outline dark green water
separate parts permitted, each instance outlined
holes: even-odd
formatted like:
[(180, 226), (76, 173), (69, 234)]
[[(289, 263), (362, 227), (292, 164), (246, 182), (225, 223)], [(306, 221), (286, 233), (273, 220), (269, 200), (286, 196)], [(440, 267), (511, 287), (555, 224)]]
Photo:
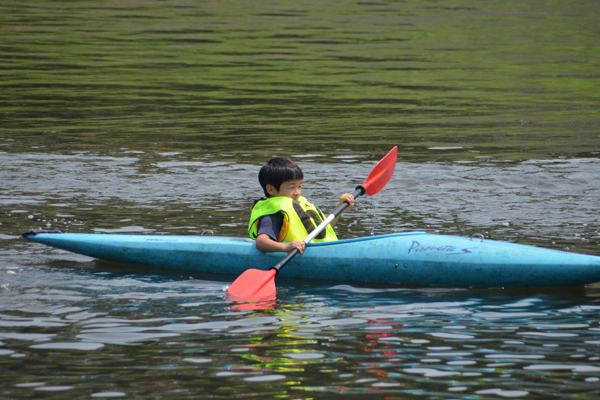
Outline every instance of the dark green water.
[(0, 5), (0, 399), (128, 398), (141, 399), (211, 398), (364, 399), (499, 399), (598, 398), (600, 377), (598, 284), (577, 288), (510, 289), (412, 288), (344, 282), (278, 280), (278, 301), (270, 310), (238, 311), (222, 292), (232, 277), (121, 266), (55, 250), (20, 239), (19, 234), (33, 227), (66, 231), (183, 234), (245, 235), (250, 204), (262, 193), (257, 181), (258, 168), (274, 154), (293, 157), (305, 171), (304, 194), (325, 210), (332, 210), (342, 192), (351, 191), (392, 146), (400, 147), (395, 177), (378, 196), (361, 198), (338, 224), (340, 238), (416, 230), (467, 236), (481, 232), (485, 237), (600, 255), (600, 3), (589, 1), (442, 1), (420, 2), (378, 1), (50, 1), (20, 2), (5, 0)]
[[(180, 151), (195, 155), (224, 153), (256, 161), (274, 152), (334, 154), (341, 146), (374, 159), (393, 145), (399, 145), (401, 157), (407, 161), (470, 160), (479, 155), (515, 160), (554, 157), (558, 155), (597, 156), (599, 150), (600, 43), (598, 39), (599, 5), (586, 1), (494, 1), (436, 2), (356, 1), (242, 2), (82, 1), (66, 2), (44, 1), (24, 6), (22, 2), (3, 1), (0, 7), (2, 22), (0, 29), (2, 138), (16, 140), (5, 147), (9, 151), (23, 151), (37, 145), (49, 151), (111, 151), (122, 146), (142, 151)], [(440, 153), (431, 147), (457, 147)]]

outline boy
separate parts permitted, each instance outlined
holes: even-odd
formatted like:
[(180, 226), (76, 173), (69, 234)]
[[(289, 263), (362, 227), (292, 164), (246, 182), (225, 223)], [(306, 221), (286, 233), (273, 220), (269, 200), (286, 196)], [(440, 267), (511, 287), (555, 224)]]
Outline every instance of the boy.
[[(274, 157), (263, 166), (259, 173), (259, 181), (266, 197), (256, 201), (252, 210), (248, 232), (250, 237), (256, 240), (256, 249), (266, 252), (285, 252), (290, 253), (296, 248), (301, 255), (305, 247), (304, 238), (327, 217), (320, 210), (301, 196), (303, 173), (297, 164), (285, 157)], [(312, 241), (326, 241), (337, 240), (333, 227), (337, 222), (339, 215)], [(347, 201), (350, 207), (354, 206), (354, 197), (349, 193), (345, 193), (340, 198), (340, 203)]]

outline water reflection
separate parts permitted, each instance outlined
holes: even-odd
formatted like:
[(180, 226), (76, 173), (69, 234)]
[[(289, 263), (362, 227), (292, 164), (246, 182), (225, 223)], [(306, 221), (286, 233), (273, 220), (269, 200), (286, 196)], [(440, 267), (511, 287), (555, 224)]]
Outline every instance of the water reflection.
[(282, 148), (297, 154), (339, 156), (343, 149), (375, 161), (392, 145), (400, 145), (400, 156), (407, 161), (472, 160), (474, 156), (493, 156), (501, 160), (520, 160), (570, 154), (598, 156), (598, 73), (594, 55), (598, 49), (594, 18), (599, 5), (582, 0), (565, 3), (528, 2), (476, 3), (463, 7), (442, 3), (388, 3), (381, 5), (347, 0), (327, 3), (302, 1), (292, 7), (280, 0), (261, 7), (210, 1), (184, 5), (131, 1), (127, 7), (113, 0), (99, 4), (77, 1), (66, 4), (45, 3), (24, 11), (18, 1), (3, 1), (2, 14), (9, 16), (0, 28), (4, 56), (1, 106), (4, 115), (0, 144), (9, 151), (96, 152), (106, 155), (152, 153), (229, 156), (236, 162), (265, 158)]
[[(474, 396), (521, 397), (551, 388), (560, 393), (570, 393), (570, 386), (581, 392), (593, 392), (600, 370), (597, 365), (598, 327), (592, 322), (600, 308), (591, 303), (581, 306), (586, 296), (584, 291), (566, 291), (560, 295), (515, 291), (387, 288), (374, 286), (285, 285), (273, 309), (235, 311), (235, 303), (226, 301), (222, 281), (178, 279), (171, 273), (149, 279), (138, 273), (134, 276), (109, 270), (80, 270), (77, 278), (65, 283), (74, 293), (85, 294), (87, 301), (58, 299), (63, 308), (26, 312), (5, 310), (0, 316), (3, 359), (26, 363), (32, 356), (78, 364), (87, 359), (97, 360), (100, 370), (89, 364), (81, 372), (95, 377), (93, 386), (81, 386), (77, 374), (53, 382), (18, 380), (12, 390), (69, 391), (73, 393), (105, 393), (107, 388), (128, 395), (146, 393), (135, 382), (154, 382), (153, 387), (168, 392), (176, 387), (194, 394), (198, 383), (172, 383), (175, 376), (195, 374), (209, 392), (224, 394), (252, 392), (265, 393), (383, 393), (426, 396), (455, 393)], [(134, 380), (104, 377), (102, 370), (109, 365), (116, 370), (135, 361), (136, 368), (124, 370), (126, 375), (136, 374)], [(544, 379), (550, 374), (553, 382), (523, 389), (523, 380)], [(51, 268), (41, 271), (45, 274), (57, 273)]]

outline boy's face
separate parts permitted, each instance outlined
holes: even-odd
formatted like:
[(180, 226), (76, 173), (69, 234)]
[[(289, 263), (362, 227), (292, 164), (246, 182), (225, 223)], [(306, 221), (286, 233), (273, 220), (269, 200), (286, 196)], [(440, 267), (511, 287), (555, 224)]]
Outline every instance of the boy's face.
[(278, 191), (271, 185), (267, 185), (267, 191), (271, 197), (285, 196), (296, 200), (301, 196), (302, 180), (292, 180), (288, 181), (284, 181), (281, 185)]

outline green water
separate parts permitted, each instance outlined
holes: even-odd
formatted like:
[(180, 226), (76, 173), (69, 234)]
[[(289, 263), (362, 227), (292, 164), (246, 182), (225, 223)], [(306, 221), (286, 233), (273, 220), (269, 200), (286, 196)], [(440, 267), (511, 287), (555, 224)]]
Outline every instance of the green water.
[(7, 0), (0, 3), (0, 149), (8, 151), (96, 151), (105, 154), (122, 147), (137, 151), (176, 151), (196, 155), (225, 153), (252, 162), (274, 153), (338, 155), (341, 148), (376, 159), (393, 145), (399, 145), (400, 158), (408, 161), (473, 160), (475, 156), (515, 160), (562, 156), (597, 156), (600, 149), (600, 43), (598, 31), (600, 4), (587, 1), (435, 1), (431, 2), (391, 1), (208, 1), (202, 2), (124, 1), (20, 2)]
[(596, 1), (355, 1), (335, 0), (259, 1), (1, 0), (0, 13), (0, 398), (72, 398), (195, 399), (202, 398), (361, 399), (370, 398), (409, 399), (598, 399), (600, 381), (598, 284), (575, 288), (490, 289), (409, 287), (352, 282), (277, 280), (277, 303), (270, 309), (239, 311), (222, 290), (234, 277), (116, 265), (21, 240), (19, 234), (31, 228), (81, 232), (181, 234), (199, 235), (209, 229), (219, 236), (245, 236), (252, 201), (263, 194), (256, 180), (259, 166), (274, 154), (292, 156), (305, 172), (304, 195), (327, 212), (336, 207), (339, 195), (362, 182), (375, 163), (396, 144), (400, 151), (395, 176), (376, 197), (362, 196), (337, 225), (340, 238), (420, 230), (434, 233), (491, 238), (587, 254), (600, 254), (600, 3)]

